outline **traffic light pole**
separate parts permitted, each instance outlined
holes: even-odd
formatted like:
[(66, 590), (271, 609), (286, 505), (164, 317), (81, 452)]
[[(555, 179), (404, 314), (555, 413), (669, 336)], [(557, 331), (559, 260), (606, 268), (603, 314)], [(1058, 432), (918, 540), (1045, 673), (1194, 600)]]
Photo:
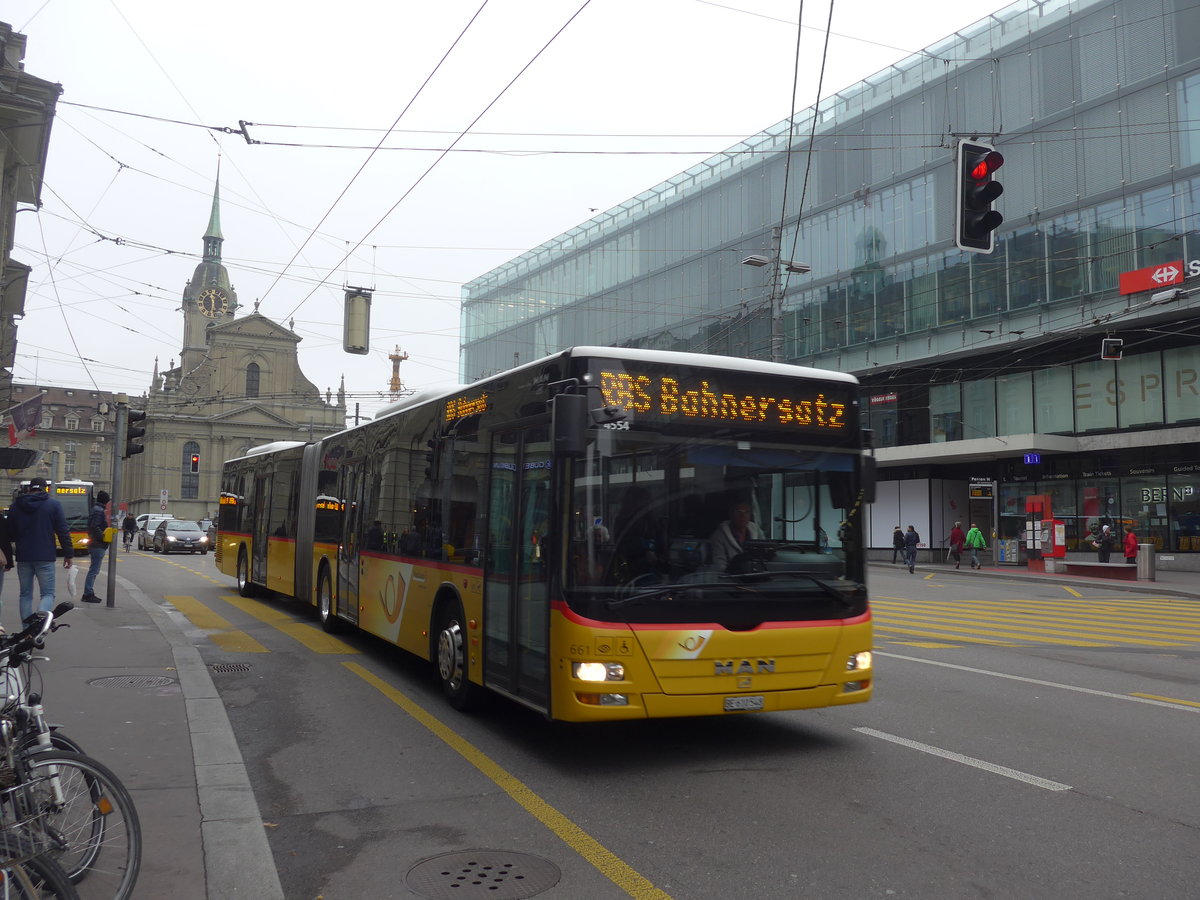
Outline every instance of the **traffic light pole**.
[(115, 609), (116, 583), (117, 545), (116, 535), (120, 534), (123, 523), (117, 523), (117, 518), (120, 514), (120, 501), (122, 488), (123, 464), (123, 456), (125, 452), (128, 426), (128, 395), (119, 393), (116, 398), (117, 413), (116, 422), (116, 443), (113, 454), (112, 493), (110, 504), (112, 523), (117, 529), (109, 546), (109, 561), (107, 577), (107, 590), (106, 607)]

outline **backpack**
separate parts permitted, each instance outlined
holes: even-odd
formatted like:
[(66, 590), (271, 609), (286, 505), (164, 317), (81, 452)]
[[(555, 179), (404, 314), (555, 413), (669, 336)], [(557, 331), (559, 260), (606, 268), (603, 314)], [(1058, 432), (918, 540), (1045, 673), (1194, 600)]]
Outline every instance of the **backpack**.
[(102, 508), (96, 508), (89, 514), (88, 525), (89, 540), (92, 545), (106, 545), (108, 542), (106, 538), (106, 518)]

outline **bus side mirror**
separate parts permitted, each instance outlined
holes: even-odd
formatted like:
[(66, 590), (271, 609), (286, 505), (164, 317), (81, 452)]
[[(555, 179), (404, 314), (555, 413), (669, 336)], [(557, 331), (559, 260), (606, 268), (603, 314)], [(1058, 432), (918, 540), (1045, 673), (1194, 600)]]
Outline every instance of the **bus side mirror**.
[(554, 452), (559, 455), (574, 458), (583, 457), (586, 452), (588, 422), (590, 418), (587, 397), (583, 394), (570, 394), (562, 393), (552, 399), (552, 428)]

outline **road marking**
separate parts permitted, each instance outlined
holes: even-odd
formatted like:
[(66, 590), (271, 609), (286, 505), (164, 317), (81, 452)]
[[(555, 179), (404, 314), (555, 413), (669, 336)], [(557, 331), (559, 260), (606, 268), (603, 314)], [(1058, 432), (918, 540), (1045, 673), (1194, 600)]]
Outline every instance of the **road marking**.
[(1065, 591), (1078, 598), (1081, 598), (1083, 595), (1072, 588), (1063, 586), (1063, 588)]
[(642, 900), (671, 900), (670, 896), (656, 887), (510, 773), (436, 717), (402, 693), (357, 663), (343, 662), (345, 667), (379, 691), (451, 748), (507, 793), (521, 806), (600, 872), (630, 896)]
[(957, 762), (1051, 791), (1071, 791), (1071, 786), (964, 755), (869, 728), (857, 727), (854, 731)]
[(1097, 696), (1141, 703), (1190, 712), (1200, 713), (1200, 704), (1196, 704), (1196, 709), (1182, 707), (1176, 702), (1166, 702), (1146, 696), (1140, 696), (1133, 694), (1122, 694), (1098, 690), (976, 668), (940, 661), (912, 657), (878, 650), (877, 655), (907, 661), (946, 668), (999, 678)]
[(178, 595), (164, 596), (164, 600), (169, 603), (197, 628), (209, 632), (208, 637), (215, 645), (231, 652), (264, 653), (270, 652), (267, 648), (244, 632), (239, 630), (230, 622), (209, 608), (192, 596)]
[(271, 626), (300, 643), (313, 652), (325, 654), (357, 654), (361, 652), (345, 642), (322, 631), (310, 624), (297, 620), (290, 614), (255, 601), (235, 596), (229, 595), (221, 598), (248, 615)]
[(1142, 693), (1132, 693), (1131, 696), (1144, 699), (1162, 701), (1171, 704), (1182, 704), (1187, 706), (1200, 708), (1200, 702), (1191, 701)]

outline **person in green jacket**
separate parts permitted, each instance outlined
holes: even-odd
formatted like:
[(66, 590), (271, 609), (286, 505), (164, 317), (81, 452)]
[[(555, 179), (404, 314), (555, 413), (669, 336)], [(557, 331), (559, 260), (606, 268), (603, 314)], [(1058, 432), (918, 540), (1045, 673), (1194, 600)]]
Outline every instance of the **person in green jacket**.
[(975, 523), (972, 523), (965, 537), (965, 546), (971, 550), (971, 569), (983, 568), (978, 556), (979, 549), (987, 549), (986, 541), (982, 533)]

